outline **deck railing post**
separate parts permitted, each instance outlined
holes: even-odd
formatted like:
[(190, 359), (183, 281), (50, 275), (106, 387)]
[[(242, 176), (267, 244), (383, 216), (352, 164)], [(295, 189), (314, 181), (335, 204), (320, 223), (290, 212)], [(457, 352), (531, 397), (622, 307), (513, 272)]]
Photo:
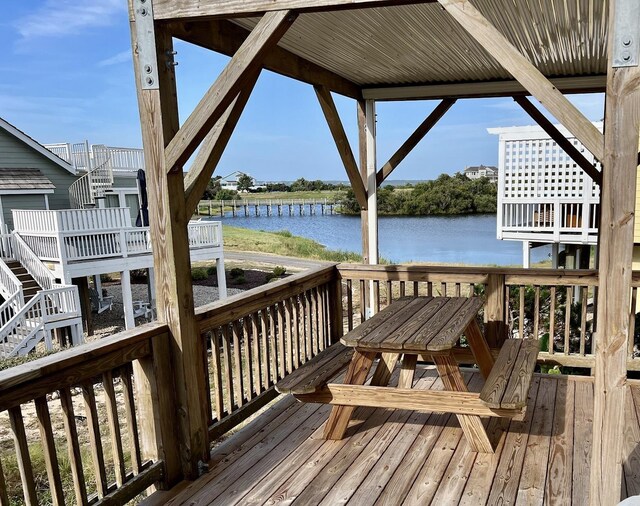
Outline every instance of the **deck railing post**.
[(329, 312), (330, 334), (330, 341), (332, 344), (338, 342), (343, 335), (344, 331), (343, 316), (342, 291), (342, 279), (336, 267), (334, 273), (335, 279), (331, 282), (329, 290)]
[(492, 273), (488, 275), (488, 280), (486, 288), (486, 300), (485, 315), (486, 327), (485, 331), (487, 341), (490, 347), (500, 347), (507, 337), (507, 327), (505, 319), (506, 310), (505, 305), (505, 292), (506, 290), (504, 274), (498, 274)]

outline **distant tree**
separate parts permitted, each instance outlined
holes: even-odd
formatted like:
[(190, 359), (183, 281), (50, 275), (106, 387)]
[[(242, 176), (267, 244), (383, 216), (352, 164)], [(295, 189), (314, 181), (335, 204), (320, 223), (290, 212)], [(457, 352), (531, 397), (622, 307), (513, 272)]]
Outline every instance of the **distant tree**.
[(234, 190), (228, 189), (220, 189), (216, 194), (214, 199), (217, 200), (235, 200), (240, 198), (238, 192)]
[(208, 182), (207, 187), (202, 197), (202, 200), (211, 200), (215, 198), (217, 193), (221, 190), (221, 186), (220, 182), (221, 176), (217, 176), (213, 178)]
[(266, 187), (267, 192), (290, 192), (292, 188), (288, 185), (284, 183), (268, 183), (267, 182)]
[(246, 174), (241, 174), (238, 179), (237, 186), (238, 191), (249, 191), (249, 190), (253, 185), (253, 179), (249, 176)]

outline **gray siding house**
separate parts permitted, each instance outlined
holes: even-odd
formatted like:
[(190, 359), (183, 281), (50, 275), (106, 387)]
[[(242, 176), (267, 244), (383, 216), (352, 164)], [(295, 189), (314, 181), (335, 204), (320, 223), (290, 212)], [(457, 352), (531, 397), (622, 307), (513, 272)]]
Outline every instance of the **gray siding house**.
[(66, 209), (70, 207), (68, 188), (77, 178), (75, 169), (68, 163), (52, 153), (26, 134), (0, 117), (0, 225), (11, 230), (13, 226), (11, 211), (15, 209), (40, 210), (51, 209)]

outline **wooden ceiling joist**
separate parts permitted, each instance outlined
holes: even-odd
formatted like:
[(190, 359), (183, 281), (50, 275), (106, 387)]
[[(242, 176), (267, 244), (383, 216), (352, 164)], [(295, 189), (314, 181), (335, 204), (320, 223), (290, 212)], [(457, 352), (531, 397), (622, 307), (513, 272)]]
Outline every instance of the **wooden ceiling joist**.
[(436, 0), (284, 0), (236, 0), (191, 2), (187, 0), (154, 0), (154, 19), (159, 20), (208, 18), (216, 18), (243, 17), (260, 15), (266, 12), (284, 10), (294, 10), (300, 13), (309, 12), (392, 6), (420, 3), (432, 3)]
[(376, 180), (377, 186), (380, 186), (384, 181), (392, 172), (406, 157), (454, 104), (457, 100), (448, 98), (441, 101), (438, 105), (416, 129), (395, 153), (391, 157), (388, 162), (383, 165), (378, 171), (376, 175)]
[(545, 108), (579, 140), (598, 160), (602, 160), (604, 153), (604, 136), (598, 130), (539, 70), (508, 41), (506, 37), (487, 20), (468, 0), (437, 0), (467, 32), (494, 58), (537, 99), (543, 104)]
[(258, 71), (250, 84), (246, 85), (236, 99), (223, 115), (205, 138), (189, 171), (185, 176), (186, 215), (191, 216), (196, 209), (199, 202), (217, 165), (221, 158), (234, 130), (249, 99), (260, 72)]
[[(309, 84), (325, 86), (334, 92), (356, 99), (362, 95), (360, 89), (356, 84), (303, 58), (275, 45), (264, 57), (262, 64), (264, 68), (277, 73)], [(210, 20), (199, 22), (176, 22), (168, 25), (173, 36), (182, 40), (229, 56), (233, 56), (252, 32), (226, 20)]]
[(367, 193), (355, 159), (334, 102), (331, 96), (331, 92), (326, 87), (316, 86), (315, 91), (341, 158), (349, 179), (356, 198), (359, 204), (362, 209), (367, 209)]
[[(364, 88), (362, 92), (363, 98), (381, 101), (393, 101), (410, 100), (455, 98), (459, 99), (468, 98), (511, 97), (517, 94), (528, 95), (528, 91), (516, 80), (504, 80), (502, 81), (490, 81), (463, 83), (451, 83), (395, 86), (391, 87), (380, 87)], [(588, 76), (557, 78), (550, 78), (549, 82), (564, 94), (604, 92), (606, 87), (606, 75), (599, 75), (595, 76)]]
[(602, 182), (602, 175), (586, 157), (551, 123), (526, 97), (521, 96), (513, 98), (531, 118), (566, 152), (577, 165), (581, 167), (590, 178), (600, 186)]
[(295, 14), (285, 11), (281, 11), (266, 14), (240, 47), (231, 60), (165, 149), (166, 166), (169, 171), (181, 171), (184, 164), (211, 129), (235, 99), (238, 94), (252, 79), (256, 70), (261, 67), (263, 58), (267, 51), (272, 48), (295, 20)]

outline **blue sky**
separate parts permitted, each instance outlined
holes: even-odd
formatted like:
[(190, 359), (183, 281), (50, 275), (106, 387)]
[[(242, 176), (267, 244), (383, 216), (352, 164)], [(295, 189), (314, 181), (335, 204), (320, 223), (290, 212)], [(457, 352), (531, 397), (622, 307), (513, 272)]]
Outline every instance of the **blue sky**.
[[(78, 0), (32, 0), (25, 2), (4, 0), (0, 30), (0, 47), (4, 48), (0, 69), (0, 116), (41, 142), (76, 142), (86, 139), (95, 144), (141, 147), (141, 140), (131, 56), (126, 0), (100, 0), (96, 2), (82, 2)], [(263, 72), (216, 173), (222, 175), (241, 169), (263, 180), (292, 180), (302, 176), (308, 179), (347, 180), (312, 87), (268, 72)], [(444, 172), (453, 173), (469, 165), (497, 163), (497, 138), (485, 132), (487, 127), (532, 124), (529, 118), (511, 99), (460, 100), (393, 174), (393, 179), (431, 179)], [(228, 58), (176, 41), (180, 118), (184, 120), (227, 62)], [(384, 163), (435, 106), (435, 101), (384, 103), (378, 104), (378, 165)], [(352, 100), (334, 96), (352, 145), (357, 146), (355, 105)], [(602, 95), (581, 95), (570, 98), (592, 121), (603, 118)]]

